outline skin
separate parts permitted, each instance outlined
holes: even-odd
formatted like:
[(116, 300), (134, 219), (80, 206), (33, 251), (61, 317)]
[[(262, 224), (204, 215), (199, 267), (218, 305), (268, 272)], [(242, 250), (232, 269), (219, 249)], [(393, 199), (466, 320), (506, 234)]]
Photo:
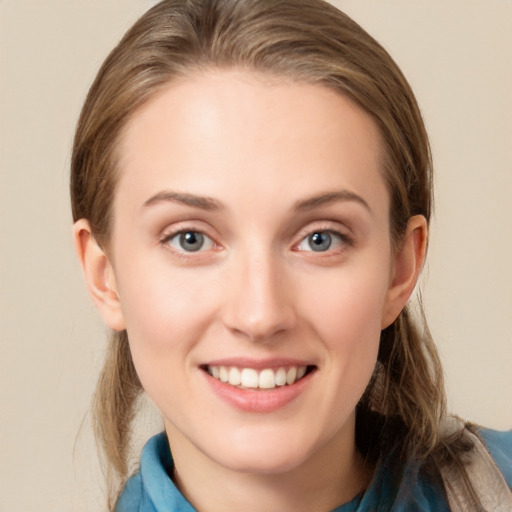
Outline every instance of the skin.
[[(189, 77), (161, 92), (131, 118), (119, 147), (119, 180), (114, 202), (114, 225), (107, 253), (96, 244), (86, 219), (75, 224), (75, 242), (93, 298), (109, 328), (128, 331), (134, 364), (145, 390), (162, 413), (176, 466), (174, 481), (197, 510), (326, 511), (348, 501), (368, 485), (373, 469), (365, 467), (355, 447), (355, 407), (369, 380), (376, 362), (380, 331), (394, 321), (411, 294), (423, 262), (427, 229), (423, 217), (412, 217), (399, 250), (393, 251), (389, 235), (389, 195), (381, 173), (381, 138), (373, 119), (349, 100), (321, 86), (287, 81), (242, 71), (214, 71)], [(315, 368), (300, 393), (291, 401), (271, 412), (247, 412), (222, 399), (210, 386), (203, 365), (225, 358), (243, 358), (251, 363), (286, 358), (303, 361)], [(201, 232), (208, 238), (200, 250), (188, 253), (180, 243), (179, 232)], [(332, 244), (326, 251), (314, 251), (309, 236), (314, 233), (331, 233)]]

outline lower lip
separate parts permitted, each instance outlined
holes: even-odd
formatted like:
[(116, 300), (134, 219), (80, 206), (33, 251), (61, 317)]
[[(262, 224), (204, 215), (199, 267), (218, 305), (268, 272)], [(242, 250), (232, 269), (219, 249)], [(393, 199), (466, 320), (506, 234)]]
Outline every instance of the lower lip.
[(214, 378), (206, 372), (203, 372), (209, 385), (220, 398), (229, 404), (245, 412), (262, 413), (266, 413), (275, 411), (285, 406), (299, 397), (304, 391), (310, 382), (314, 372), (309, 373), (293, 384), (271, 389), (257, 390), (259, 389), (241, 389), (222, 382)]

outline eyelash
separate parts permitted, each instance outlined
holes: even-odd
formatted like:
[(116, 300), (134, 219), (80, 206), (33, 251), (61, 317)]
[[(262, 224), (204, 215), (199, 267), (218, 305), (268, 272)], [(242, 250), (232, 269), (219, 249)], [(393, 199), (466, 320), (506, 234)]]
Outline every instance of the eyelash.
[[(164, 234), (160, 240), (160, 244), (169, 248), (181, 256), (187, 257), (192, 254), (204, 252), (204, 244), (205, 242), (208, 246), (206, 250), (213, 249), (218, 246), (214, 240), (202, 230), (194, 228), (180, 227), (180, 228)], [(203, 244), (195, 250), (187, 250), (182, 247), (174, 247), (171, 242), (177, 237), (177, 243), (181, 242), (180, 238), (188, 234), (198, 235), (203, 238)]]
[[(334, 229), (330, 226), (321, 226), (313, 230), (309, 229), (303, 234), (301, 236), (300, 242), (294, 246), (296, 251), (316, 254), (318, 256), (329, 256), (340, 253), (354, 245), (354, 239), (350, 236), (336, 229)], [(316, 251), (310, 245), (308, 249), (301, 248), (301, 245), (305, 243), (311, 242), (311, 238), (316, 235), (326, 235), (330, 238), (329, 242), (330, 242), (329, 246), (324, 250)], [(338, 238), (337, 247), (331, 247), (332, 243), (332, 238)]]
[[(315, 229), (309, 229), (301, 233), (301, 237), (299, 242), (293, 246), (293, 250), (304, 253), (312, 253), (321, 256), (325, 254), (325, 256), (340, 252), (354, 245), (353, 238), (331, 227), (323, 226)], [(200, 254), (200, 253), (220, 247), (213, 238), (206, 234), (203, 230), (184, 226), (164, 234), (159, 241), (160, 245), (165, 246), (182, 257), (192, 257), (195, 253)], [(199, 235), (203, 240), (203, 244), (195, 250), (187, 250), (182, 247), (176, 247), (171, 243), (174, 239), (178, 239), (176, 243), (181, 245), (182, 239), (176, 237), (182, 237), (188, 234)], [(302, 244), (310, 242), (315, 235), (329, 236), (329, 246), (324, 250), (315, 251), (310, 244), (309, 249), (301, 248)], [(337, 243), (337, 247), (331, 248), (333, 238), (338, 239)]]

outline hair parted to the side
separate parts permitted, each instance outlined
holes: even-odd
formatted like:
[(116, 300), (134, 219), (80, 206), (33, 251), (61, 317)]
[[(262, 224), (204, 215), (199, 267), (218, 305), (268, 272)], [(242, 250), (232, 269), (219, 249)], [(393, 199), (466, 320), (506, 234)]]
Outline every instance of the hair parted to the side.
[[(429, 143), (419, 108), (406, 79), (386, 51), (353, 20), (323, 0), (165, 0), (146, 13), (130, 30), (106, 59), (89, 91), (76, 129), (71, 166), (71, 196), (74, 221), (86, 217), (98, 242), (107, 252), (112, 222), (112, 207), (118, 173), (116, 148), (121, 134), (133, 114), (160, 90), (190, 73), (210, 69), (247, 69), (306, 82), (322, 84), (350, 98), (373, 117), (382, 135), (385, 156), (382, 170), (391, 198), (391, 239), (397, 248), (410, 216), (420, 214), (429, 220), (432, 208), (432, 167)], [(447, 463), (463, 469), (464, 453), (472, 448), (464, 441), (463, 433), (449, 439), (441, 438), (439, 426), (445, 414), (445, 399), (442, 371), (436, 350), (423, 317), (420, 303), (416, 322), (406, 308), (393, 324), (382, 332), (378, 361), (373, 377), (358, 407), (357, 422), (357, 442), (364, 455), (376, 459), (397, 444), (435, 468)], [(128, 477), (127, 450), (136, 402), (142, 388), (132, 363), (126, 332), (114, 332), (110, 341), (106, 359), (96, 391), (94, 406), (97, 437), (104, 451), (111, 472), (120, 484)], [(109, 508), (113, 507), (120, 485), (111, 485)]]

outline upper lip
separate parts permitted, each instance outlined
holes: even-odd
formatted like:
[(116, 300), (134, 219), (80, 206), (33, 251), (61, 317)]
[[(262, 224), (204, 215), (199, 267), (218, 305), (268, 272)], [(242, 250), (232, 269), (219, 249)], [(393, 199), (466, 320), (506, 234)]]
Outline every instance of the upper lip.
[(219, 366), (245, 368), (251, 368), (256, 370), (271, 369), (277, 369), (282, 367), (301, 366), (315, 366), (310, 360), (283, 357), (275, 358), (257, 359), (242, 357), (232, 357), (230, 358), (222, 358), (209, 361), (199, 365), (205, 367)]

